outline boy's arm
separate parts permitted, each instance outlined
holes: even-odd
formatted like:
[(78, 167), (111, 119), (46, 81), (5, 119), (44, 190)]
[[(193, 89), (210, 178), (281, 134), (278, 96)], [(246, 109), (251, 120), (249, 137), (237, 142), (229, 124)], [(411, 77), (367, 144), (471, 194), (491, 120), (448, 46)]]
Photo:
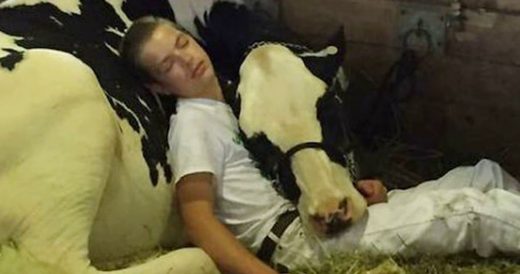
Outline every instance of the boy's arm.
[(213, 174), (201, 172), (187, 175), (181, 178), (176, 186), (176, 195), (179, 207), (189, 238), (194, 244), (200, 247), (214, 260), (221, 271), (226, 273), (247, 274), (272, 274), (277, 273), (249, 252), (234, 236), (216, 217), (213, 212), (214, 198), (212, 184)]

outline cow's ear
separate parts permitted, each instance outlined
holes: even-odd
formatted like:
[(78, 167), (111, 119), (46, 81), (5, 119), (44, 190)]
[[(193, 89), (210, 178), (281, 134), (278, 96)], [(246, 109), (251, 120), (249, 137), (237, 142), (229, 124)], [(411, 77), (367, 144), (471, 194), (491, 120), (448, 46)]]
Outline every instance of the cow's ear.
[(334, 46), (338, 49), (338, 53), (336, 54), (339, 64), (343, 63), (344, 56), (346, 51), (346, 41), (344, 27), (342, 24), (329, 39), (328, 41), (328, 45), (330, 45)]

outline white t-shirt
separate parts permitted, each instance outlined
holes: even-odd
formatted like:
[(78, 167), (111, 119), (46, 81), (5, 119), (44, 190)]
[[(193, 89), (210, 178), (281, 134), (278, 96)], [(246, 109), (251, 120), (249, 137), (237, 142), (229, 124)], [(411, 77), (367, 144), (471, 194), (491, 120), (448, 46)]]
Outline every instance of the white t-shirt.
[(292, 204), (279, 195), (274, 189), (271, 182), (262, 176), (249, 156), (249, 152), (244, 148), (239, 137), (238, 123), (229, 106), (225, 103), (209, 99), (179, 99), (177, 105), (177, 114), (171, 116), (169, 135), (170, 157), (172, 164), (175, 184), (185, 175), (198, 172), (209, 172), (214, 175), (215, 213), (221, 222), (225, 224), (240, 241), (254, 252), (258, 250), (262, 241), (275, 223), (277, 216), (287, 210), (292, 208)]

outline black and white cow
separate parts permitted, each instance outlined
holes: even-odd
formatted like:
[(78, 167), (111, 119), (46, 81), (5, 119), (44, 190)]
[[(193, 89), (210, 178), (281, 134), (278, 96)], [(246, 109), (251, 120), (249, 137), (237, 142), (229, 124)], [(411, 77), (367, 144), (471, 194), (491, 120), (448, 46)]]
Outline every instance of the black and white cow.
[[(150, 13), (173, 19), (173, 12), (166, 1), (79, 0), (35, 1), (4, 1), (0, 6), (0, 220), (0, 273), (39, 273), (42, 265), (51, 268), (50, 273), (102, 273), (101, 269), (118, 268), (125, 260), (143, 262), (112, 273), (219, 273), (214, 264), (202, 250), (195, 248), (181, 248), (144, 262), (158, 248), (171, 249), (184, 245), (186, 240), (177, 216), (172, 207), (171, 172), (167, 157), (168, 110), (162, 111), (156, 100), (129, 75), (119, 63), (116, 49), (122, 33), (134, 18)], [(41, 263), (40, 268), (33, 268), (32, 261)]]
[[(214, 264), (202, 250), (195, 248), (181, 248), (145, 261), (157, 248), (175, 249), (185, 244), (186, 240), (172, 203), (171, 180), (172, 176), (167, 157), (167, 122), (173, 103), (164, 97), (158, 100), (143, 88), (119, 63), (116, 48), (122, 34), (132, 20), (148, 13), (175, 19), (167, 1), (124, 0), (7, 0), (0, 5), (0, 172), (0, 273), (38, 273), (32, 261), (51, 269), (49, 273), (101, 273), (105, 269), (120, 269), (112, 273), (218, 273)], [(325, 108), (317, 108), (326, 97), (327, 84), (301, 66), (294, 66), (295, 71), (280, 78), (280, 66), (262, 71), (263, 78), (248, 80), (257, 67), (287, 59), (287, 64), (299, 63), (300, 58), (280, 46), (264, 46), (253, 50), (242, 66), (239, 76), (243, 78), (239, 88), (241, 103), (240, 121), (250, 149), (254, 150), (263, 144), (280, 153), (287, 153), (290, 147), (300, 142), (337, 143), (320, 131), (324, 128), (335, 128), (335, 124), (325, 127)], [(303, 194), (304, 213), (335, 223), (347, 213), (354, 218), (364, 212), (364, 205), (359, 202), (341, 158), (332, 156), (334, 149), (325, 151), (306, 149), (293, 156), (291, 173)], [(248, 50), (259, 39), (245, 40), (233, 54), (239, 54), (226, 69), (218, 59), (220, 48), (209, 35), (220, 29), (208, 19), (195, 21), (208, 48), (216, 48), (210, 54), (225, 76), (232, 80), (238, 79), (238, 68)], [(265, 117), (271, 124), (257, 117), (259, 103), (274, 99), (296, 101), (286, 104), (274, 104)], [(313, 86), (294, 86), (291, 93), (283, 95), (262, 92), (266, 87), (271, 92), (284, 92), (292, 82), (284, 81), (295, 77), (307, 77)], [(260, 86), (262, 79), (276, 80), (280, 87)], [(251, 96), (255, 89), (248, 88), (248, 83), (259, 84), (261, 97)], [(284, 137), (270, 126), (279, 123), (289, 134)], [(265, 159), (253, 153), (262, 168)], [(304, 58), (306, 64), (312, 64), (314, 57)], [(124, 262), (142, 261), (129, 267)], [(223, 10), (221, 15), (241, 9)], [(294, 51), (305, 57), (306, 51)], [(277, 122), (277, 115), (287, 116)], [(271, 170), (263, 168), (267, 175), (272, 174)], [(319, 70), (310, 70), (320, 77)], [(272, 42), (278, 39), (263, 39)], [(286, 107), (289, 112), (280, 112)]]

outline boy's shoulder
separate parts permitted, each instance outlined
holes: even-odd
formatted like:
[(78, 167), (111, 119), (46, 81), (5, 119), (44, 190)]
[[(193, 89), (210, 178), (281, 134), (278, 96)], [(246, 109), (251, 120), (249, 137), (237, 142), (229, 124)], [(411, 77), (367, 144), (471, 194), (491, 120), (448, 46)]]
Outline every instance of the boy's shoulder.
[(181, 108), (177, 108), (177, 113), (171, 115), (169, 123), (170, 123), (170, 129), (188, 130), (192, 131), (198, 128), (203, 129), (207, 129), (212, 128), (215, 124), (217, 118), (214, 113), (204, 108), (199, 107), (195, 105), (191, 106), (186, 105)]

